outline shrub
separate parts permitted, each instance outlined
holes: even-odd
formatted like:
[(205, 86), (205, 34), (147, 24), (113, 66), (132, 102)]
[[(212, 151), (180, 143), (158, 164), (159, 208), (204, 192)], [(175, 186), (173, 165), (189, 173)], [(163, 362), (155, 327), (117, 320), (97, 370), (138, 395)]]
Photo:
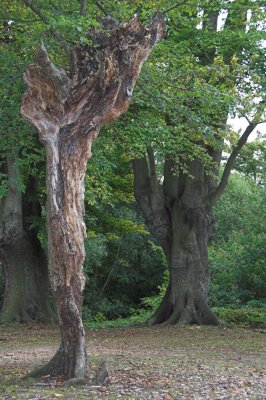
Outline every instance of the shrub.
[(266, 327), (266, 308), (256, 308), (247, 306), (240, 308), (235, 308), (217, 307), (213, 308), (213, 310), (219, 319), (227, 323), (232, 325), (236, 325), (244, 327)]

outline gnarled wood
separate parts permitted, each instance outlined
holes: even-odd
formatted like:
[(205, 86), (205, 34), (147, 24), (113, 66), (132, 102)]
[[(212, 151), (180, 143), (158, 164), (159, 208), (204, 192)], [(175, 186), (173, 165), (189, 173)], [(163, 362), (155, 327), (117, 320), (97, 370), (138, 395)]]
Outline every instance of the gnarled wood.
[[(221, 180), (218, 184), (218, 173), (222, 157), (222, 137), (218, 131), (225, 128), (228, 117), (229, 108), (222, 108), (219, 127), (215, 119), (212, 127), (218, 130), (215, 138), (217, 145), (213, 147), (206, 142), (202, 144), (213, 162), (212, 167), (212, 174), (209, 173), (200, 159), (187, 160), (186, 165), (189, 175), (184, 173), (178, 166), (173, 156), (165, 157), (163, 186), (156, 176), (154, 164), (149, 154), (141, 160), (134, 160), (134, 182), (135, 196), (145, 218), (148, 229), (162, 247), (167, 260), (169, 272), (169, 283), (165, 296), (150, 323), (179, 324), (217, 324), (218, 320), (213, 314), (207, 303), (208, 297), (209, 276), (208, 261), (208, 244), (213, 237), (216, 229), (216, 225), (212, 212), (212, 206), (217, 202), (224, 191), (235, 160), (260, 118), (265, 103), (262, 99), (252, 120), (240, 137), (227, 162)], [(234, 28), (236, 23), (244, 32), (246, 28), (246, 14), (247, 10), (244, 6), (239, 18), (234, 18), (238, 13), (234, 6), (229, 9), (225, 24), (226, 28)], [(219, 11), (210, 9), (207, 4), (204, 8), (204, 17), (202, 31), (217, 31)], [(211, 46), (207, 49), (197, 50), (194, 55), (202, 66), (211, 66), (217, 53), (217, 48)], [(230, 67), (232, 59), (235, 55), (234, 51), (227, 51), (223, 55), (225, 63)], [(166, 115), (165, 122), (170, 125), (172, 120)]]
[[(43, 45), (38, 51), (36, 64), (27, 66), (24, 76), (27, 86), (21, 110), (22, 114), (38, 128), (41, 141), (46, 148), (47, 160), (47, 217), (48, 245), (51, 268), (51, 283), (56, 302), (61, 333), (61, 346), (60, 357), (55, 359), (63, 364), (63, 371), (66, 379), (84, 377), (86, 364), (85, 340), (81, 314), (84, 279), (83, 273), (85, 225), (83, 221), (84, 207), (83, 203), (84, 189), (84, 178), (87, 161), (91, 155), (91, 145), (97, 136), (102, 125), (115, 119), (127, 110), (134, 86), (142, 65), (155, 43), (164, 36), (165, 26), (163, 19), (160, 15), (156, 15), (150, 25), (145, 28), (135, 16), (128, 24), (120, 25), (107, 35), (103, 32), (95, 32), (95, 40), (98, 40), (98, 47), (81, 46), (74, 49), (75, 61), (74, 76), (70, 79), (63, 69), (55, 67), (51, 62)], [(56, 366), (51, 363), (51, 370), (61, 370)]]
[(166, 159), (164, 165), (164, 181), (161, 187), (156, 174), (151, 148), (149, 151), (149, 155), (141, 160), (133, 160), (135, 196), (145, 218), (147, 227), (162, 247), (168, 264), (169, 274), (169, 284), (165, 295), (158, 309), (150, 320), (149, 324), (175, 324), (179, 325), (186, 324), (218, 324), (218, 320), (210, 309), (207, 302), (208, 298), (209, 275), (208, 262), (208, 243), (212, 238), (215, 227), (215, 222), (206, 198), (206, 194), (209, 189), (209, 180), (204, 173), (204, 169), (200, 161), (196, 160), (190, 162), (190, 173), (193, 178), (181, 172), (176, 174), (176, 166), (173, 160)]

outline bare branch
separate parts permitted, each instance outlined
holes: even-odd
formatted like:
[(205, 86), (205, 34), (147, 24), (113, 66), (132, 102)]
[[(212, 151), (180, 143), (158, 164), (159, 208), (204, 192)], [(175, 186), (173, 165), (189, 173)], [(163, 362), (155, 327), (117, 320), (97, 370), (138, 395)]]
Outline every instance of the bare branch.
[(99, 295), (100, 299), (101, 298), (110, 280), (112, 274), (117, 264), (120, 251), (121, 247), (121, 241), (117, 249), (117, 252), (115, 261), (111, 269), (110, 270), (106, 280), (103, 286)]
[(245, 115), (243, 115), (243, 116), (249, 124), (251, 123), (250, 119)]
[(178, 3), (168, 8), (163, 11), (162, 10), (162, 14), (166, 14), (176, 8), (186, 3), (187, 2), (186, 0), (180, 3)]
[(101, 1), (95, 0), (96, 3), (99, 8), (106, 16), (110, 16), (111, 15), (100, 2)]
[(42, 22), (43, 22), (50, 27), (51, 32), (55, 39), (63, 50), (64, 50), (69, 60), (70, 72), (72, 76), (74, 69), (75, 66), (74, 61), (74, 54), (72, 50), (67, 44), (61, 36), (55, 29), (50, 26), (50, 23), (48, 19), (42, 12), (39, 8), (34, 5), (31, 1), (27, 0), (22, 0), (24, 4), (28, 7), (37, 15), (38, 15)]
[(220, 198), (224, 191), (228, 182), (229, 177), (235, 161), (240, 151), (247, 141), (250, 135), (256, 127), (259, 124), (255, 122), (251, 122), (247, 127), (242, 135), (238, 141), (237, 145), (236, 146), (233, 150), (226, 163), (222, 177), (220, 182), (218, 186), (214, 192), (210, 196), (210, 201), (212, 205), (216, 203)]

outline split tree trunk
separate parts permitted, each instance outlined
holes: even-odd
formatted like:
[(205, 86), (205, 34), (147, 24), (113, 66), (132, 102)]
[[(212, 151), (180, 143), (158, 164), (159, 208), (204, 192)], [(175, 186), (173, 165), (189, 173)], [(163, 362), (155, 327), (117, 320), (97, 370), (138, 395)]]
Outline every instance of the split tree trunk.
[(32, 232), (31, 236), (26, 230), (23, 221), (23, 216), (22, 194), (18, 188), (18, 183), (17, 170), (15, 164), (15, 157), (8, 157), (6, 165), (6, 170), (8, 177), (8, 193), (0, 202), (0, 259), (3, 267), (5, 279), (5, 287), (4, 298), (0, 316), (0, 322), (5, 323), (14, 322), (28, 322), (32, 321), (39, 322), (47, 322), (51, 320), (51, 312), (49, 304), (48, 291), (49, 284), (48, 273), (48, 269), (45, 255), (37, 239)]
[(95, 47), (81, 46), (74, 49), (74, 74), (71, 80), (63, 69), (58, 69), (50, 62), (45, 47), (41, 47), (37, 56), (37, 64), (28, 66), (24, 75), (28, 87), (23, 99), (22, 114), (38, 128), (41, 141), (46, 148), (47, 160), (47, 221), (49, 258), (51, 266), (51, 285), (55, 297), (61, 334), (61, 346), (56, 355), (42, 372), (64, 373), (65, 379), (84, 378), (86, 367), (86, 356), (84, 330), (82, 320), (82, 296), (84, 285), (83, 264), (85, 255), (84, 248), (84, 240), (86, 229), (83, 221), (84, 209), (84, 179), (87, 161), (91, 155), (91, 146), (103, 124), (115, 119), (127, 110), (134, 86), (142, 65), (155, 43), (164, 36), (165, 26), (161, 16), (156, 15), (151, 24), (146, 28), (135, 18), (127, 24), (120, 25), (111, 32), (96, 34), (95, 39), (100, 40)]
[(157, 178), (153, 151), (149, 148), (146, 159), (134, 160), (133, 164), (134, 170), (134, 178), (135, 196), (145, 218), (148, 229), (162, 247), (167, 261), (169, 272), (169, 284), (165, 295), (158, 309), (149, 322), (151, 324), (176, 324), (180, 325), (189, 324), (218, 324), (218, 321), (208, 305), (209, 272), (208, 263), (208, 243), (212, 238), (215, 228), (215, 222), (204, 193), (208, 184), (208, 177), (204, 178), (203, 169), (199, 161), (192, 162), (190, 166), (190, 173), (194, 178), (181, 174), (177, 175), (174, 169), (175, 163), (171, 160), (165, 160), (164, 177), (163, 187)]
[[(150, 323), (181, 324), (197, 323), (202, 324), (219, 324), (208, 305), (207, 298), (209, 281), (208, 258), (208, 243), (212, 239), (216, 229), (215, 222), (211, 211), (214, 204), (219, 200), (225, 189), (235, 160), (237, 156), (260, 119), (258, 114), (254, 116), (234, 147), (224, 168), (223, 174), (219, 182), (214, 176), (218, 177), (218, 169), (221, 164), (223, 136), (218, 132), (225, 127), (228, 116), (229, 108), (226, 107), (219, 111), (220, 119), (220, 125), (215, 118), (212, 128), (218, 131), (215, 138), (217, 144), (213, 147), (205, 143), (196, 142), (204, 148), (212, 161), (212, 176), (208, 173), (203, 164), (198, 158), (187, 162), (186, 167), (191, 177), (183, 173), (182, 169), (177, 166), (173, 159), (166, 157), (164, 164), (164, 180), (162, 186), (157, 178), (154, 157), (152, 149), (147, 149), (147, 157), (133, 161), (134, 170), (135, 196), (145, 218), (148, 229), (162, 247), (166, 257), (169, 269), (169, 285), (163, 301)], [(233, 7), (228, 10), (228, 15), (225, 22), (225, 28), (233, 29), (237, 27), (245, 33), (247, 8), (243, 7), (243, 11), (239, 14), (236, 6), (238, 2), (233, 2)], [(209, 33), (217, 31), (219, 10), (214, 10), (210, 2), (204, 8), (204, 18), (202, 30)], [(202, 66), (212, 66), (217, 50), (212, 46), (202, 52), (197, 49), (194, 55)], [(224, 60), (230, 69), (231, 62), (235, 54), (233, 49), (224, 55)], [(171, 124), (169, 116), (165, 115), (166, 124)], [(223, 83), (223, 77), (221, 82), (217, 81), (217, 89)], [(228, 86), (232, 89), (233, 80)]]
[(219, 322), (208, 306), (208, 292), (210, 276), (209, 277), (208, 256), (209, 228), (208, 224), (209, 220), (208, 215), (204, 208), (186, 209), (178, 202), (173, 207), (171, 211), (171, 229), (172, 233), (171, 248), (169, 259), (169, 286), (160, 307), (150, 321), (151, 325), (160, 323), (183, 325), (188, 324), (211, 325), (217, 325)]

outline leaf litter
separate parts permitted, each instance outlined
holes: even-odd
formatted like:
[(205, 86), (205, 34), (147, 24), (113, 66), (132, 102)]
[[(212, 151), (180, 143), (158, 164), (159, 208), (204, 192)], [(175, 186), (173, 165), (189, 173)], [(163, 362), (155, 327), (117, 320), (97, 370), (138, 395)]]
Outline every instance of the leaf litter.
[[(36, 400), (53, 399), (115, 399), (194, 400), (261, 400), (266, 399), (266, 384), (265, 363), (266, 359), (265, 332), (237, 328), (231, 329), (220, 327), (137, 327), (114, 329), (87, 329), (87, 348), (89, 356), (88, 370), (85, 386), (65, 387), (62, 378), (55, 379), (49, 375), (43, 378), (24, 380), (20, 379), (36, 367), (45, 363), (52, 357), (57, 348), (59, 341), (57, 328), (43, 325), (23, 326), (1, 326), (0, 328), (0, 336), (6, 339), (0, 343), (0, 396), (1, 400), (20, 399)], [(93, 381), (97, 368), (104, 359), (107, 363), (109, 378), (104, 386), (94, 386)]]

